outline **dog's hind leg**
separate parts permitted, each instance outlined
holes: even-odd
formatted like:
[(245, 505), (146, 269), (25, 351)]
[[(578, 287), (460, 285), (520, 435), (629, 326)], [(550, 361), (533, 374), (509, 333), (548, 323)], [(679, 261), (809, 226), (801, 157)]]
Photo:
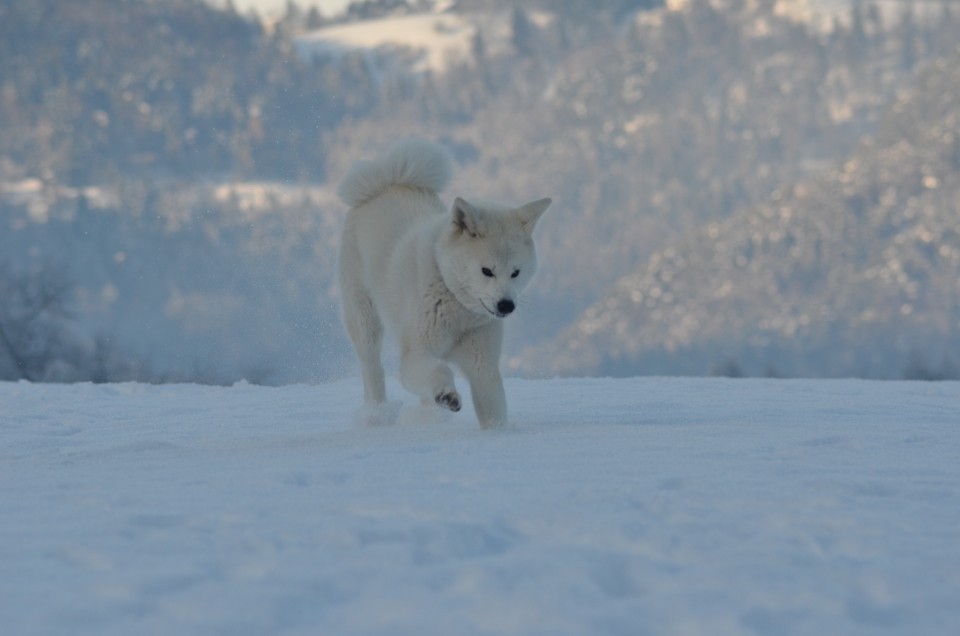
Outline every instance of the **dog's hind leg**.
[(381, 352), (383, 337), (383, 327), (372, 301), (364, 291), (348, 286), (342, 288), (343, 319), (360, 364), (364, 389), (364, 402), (368, 405), (382, 404), (386, 399), (384, 372), (381, 359)]
[(339, 259), (339, 283), (343, 321), (360, 363), (364, 389), (364, 404), (369, 405), (378, 405), (386, 402), (386, 394), (384, 372), (381, 359), (381, 351), (383, 339), (383, 325), (372, 299), (362, 280), (363, 261), (360, 255), (353, 227), (348, 216), (344, 232)]

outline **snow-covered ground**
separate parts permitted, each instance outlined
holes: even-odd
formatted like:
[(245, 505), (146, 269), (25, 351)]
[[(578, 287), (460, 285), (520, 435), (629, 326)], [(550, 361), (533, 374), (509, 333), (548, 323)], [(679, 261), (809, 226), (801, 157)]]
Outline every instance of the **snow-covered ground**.
[(513, 424), (504, 430), (481, 431), (467, 411), (442, 421), (421, 422), (412, 406), (392, 428), (360, 428), (351, 423), (359, 392), (358, 380), (308, 387), (0, 384), (0, 624), (5, 635), (48, 634), (543, 634), (831, 634), (957, 634), (960, 622), (960, 383), (682, 379), (507, 381)]

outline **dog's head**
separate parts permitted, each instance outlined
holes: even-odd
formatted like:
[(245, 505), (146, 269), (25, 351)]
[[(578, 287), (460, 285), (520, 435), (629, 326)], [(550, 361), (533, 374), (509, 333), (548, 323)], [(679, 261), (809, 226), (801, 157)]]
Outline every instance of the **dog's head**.
[(514, 208), (490, 204), (475, 204), (458, 197), (452, 207), (450, 228), (445, 234), (438, 250), (438, 264), (445, 282), (460, 303), (474, 312), (504, 318), (515, 310), (521, 293), (535, 273), (537, 266), (537, 258), (532, 234), (537, 221), (550, 205), (551, 199), (545, 198)]

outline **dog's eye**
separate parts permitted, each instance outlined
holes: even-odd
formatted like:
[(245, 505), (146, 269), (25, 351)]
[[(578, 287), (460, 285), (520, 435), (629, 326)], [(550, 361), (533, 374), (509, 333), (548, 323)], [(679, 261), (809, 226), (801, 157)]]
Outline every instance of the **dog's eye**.
[(519, 275), (520, 271), (519, 269), (515, 270), (514, 270), (511, 275), (511, 278), (515, 278)]
[(490, 268), (484, 267), (483, 267), (481, 271), (487, 277), (494, 277), (494, 273), (493, 272)]

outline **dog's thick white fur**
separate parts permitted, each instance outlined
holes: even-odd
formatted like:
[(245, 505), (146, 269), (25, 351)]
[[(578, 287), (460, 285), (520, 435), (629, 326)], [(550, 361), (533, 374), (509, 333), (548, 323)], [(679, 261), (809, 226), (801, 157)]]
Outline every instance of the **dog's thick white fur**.
[(535, 224), (552, 201), (547, 197), (516, 208), (456, 198), (448, 211), (437, 195), (451, 180), (451, 162), (444, 150), (428, 141), (412, 140), (397, 144), (379, 159), (357, 163), (346, 176), (337, 193), (350, 208), (344, 227), (339, 262), (339, 280), (344, 323), (355, 348), (362, 371), (365, 406), (375, 408), (385, 404), (386, 397), (381, 349), (385, 327), (400, 345), (400, 380), (405, 388), (421, 397), (421, 402), (458, 412), (462, 402), (449, 364), (459, 368), (469, 383), (477, 417), (482, 427), (500, 426), (507, 421), (507, 406), (499, 365), (504, 319), (515, 310), (521, 292), (536, 271), (537, 261), (532, 234)]

